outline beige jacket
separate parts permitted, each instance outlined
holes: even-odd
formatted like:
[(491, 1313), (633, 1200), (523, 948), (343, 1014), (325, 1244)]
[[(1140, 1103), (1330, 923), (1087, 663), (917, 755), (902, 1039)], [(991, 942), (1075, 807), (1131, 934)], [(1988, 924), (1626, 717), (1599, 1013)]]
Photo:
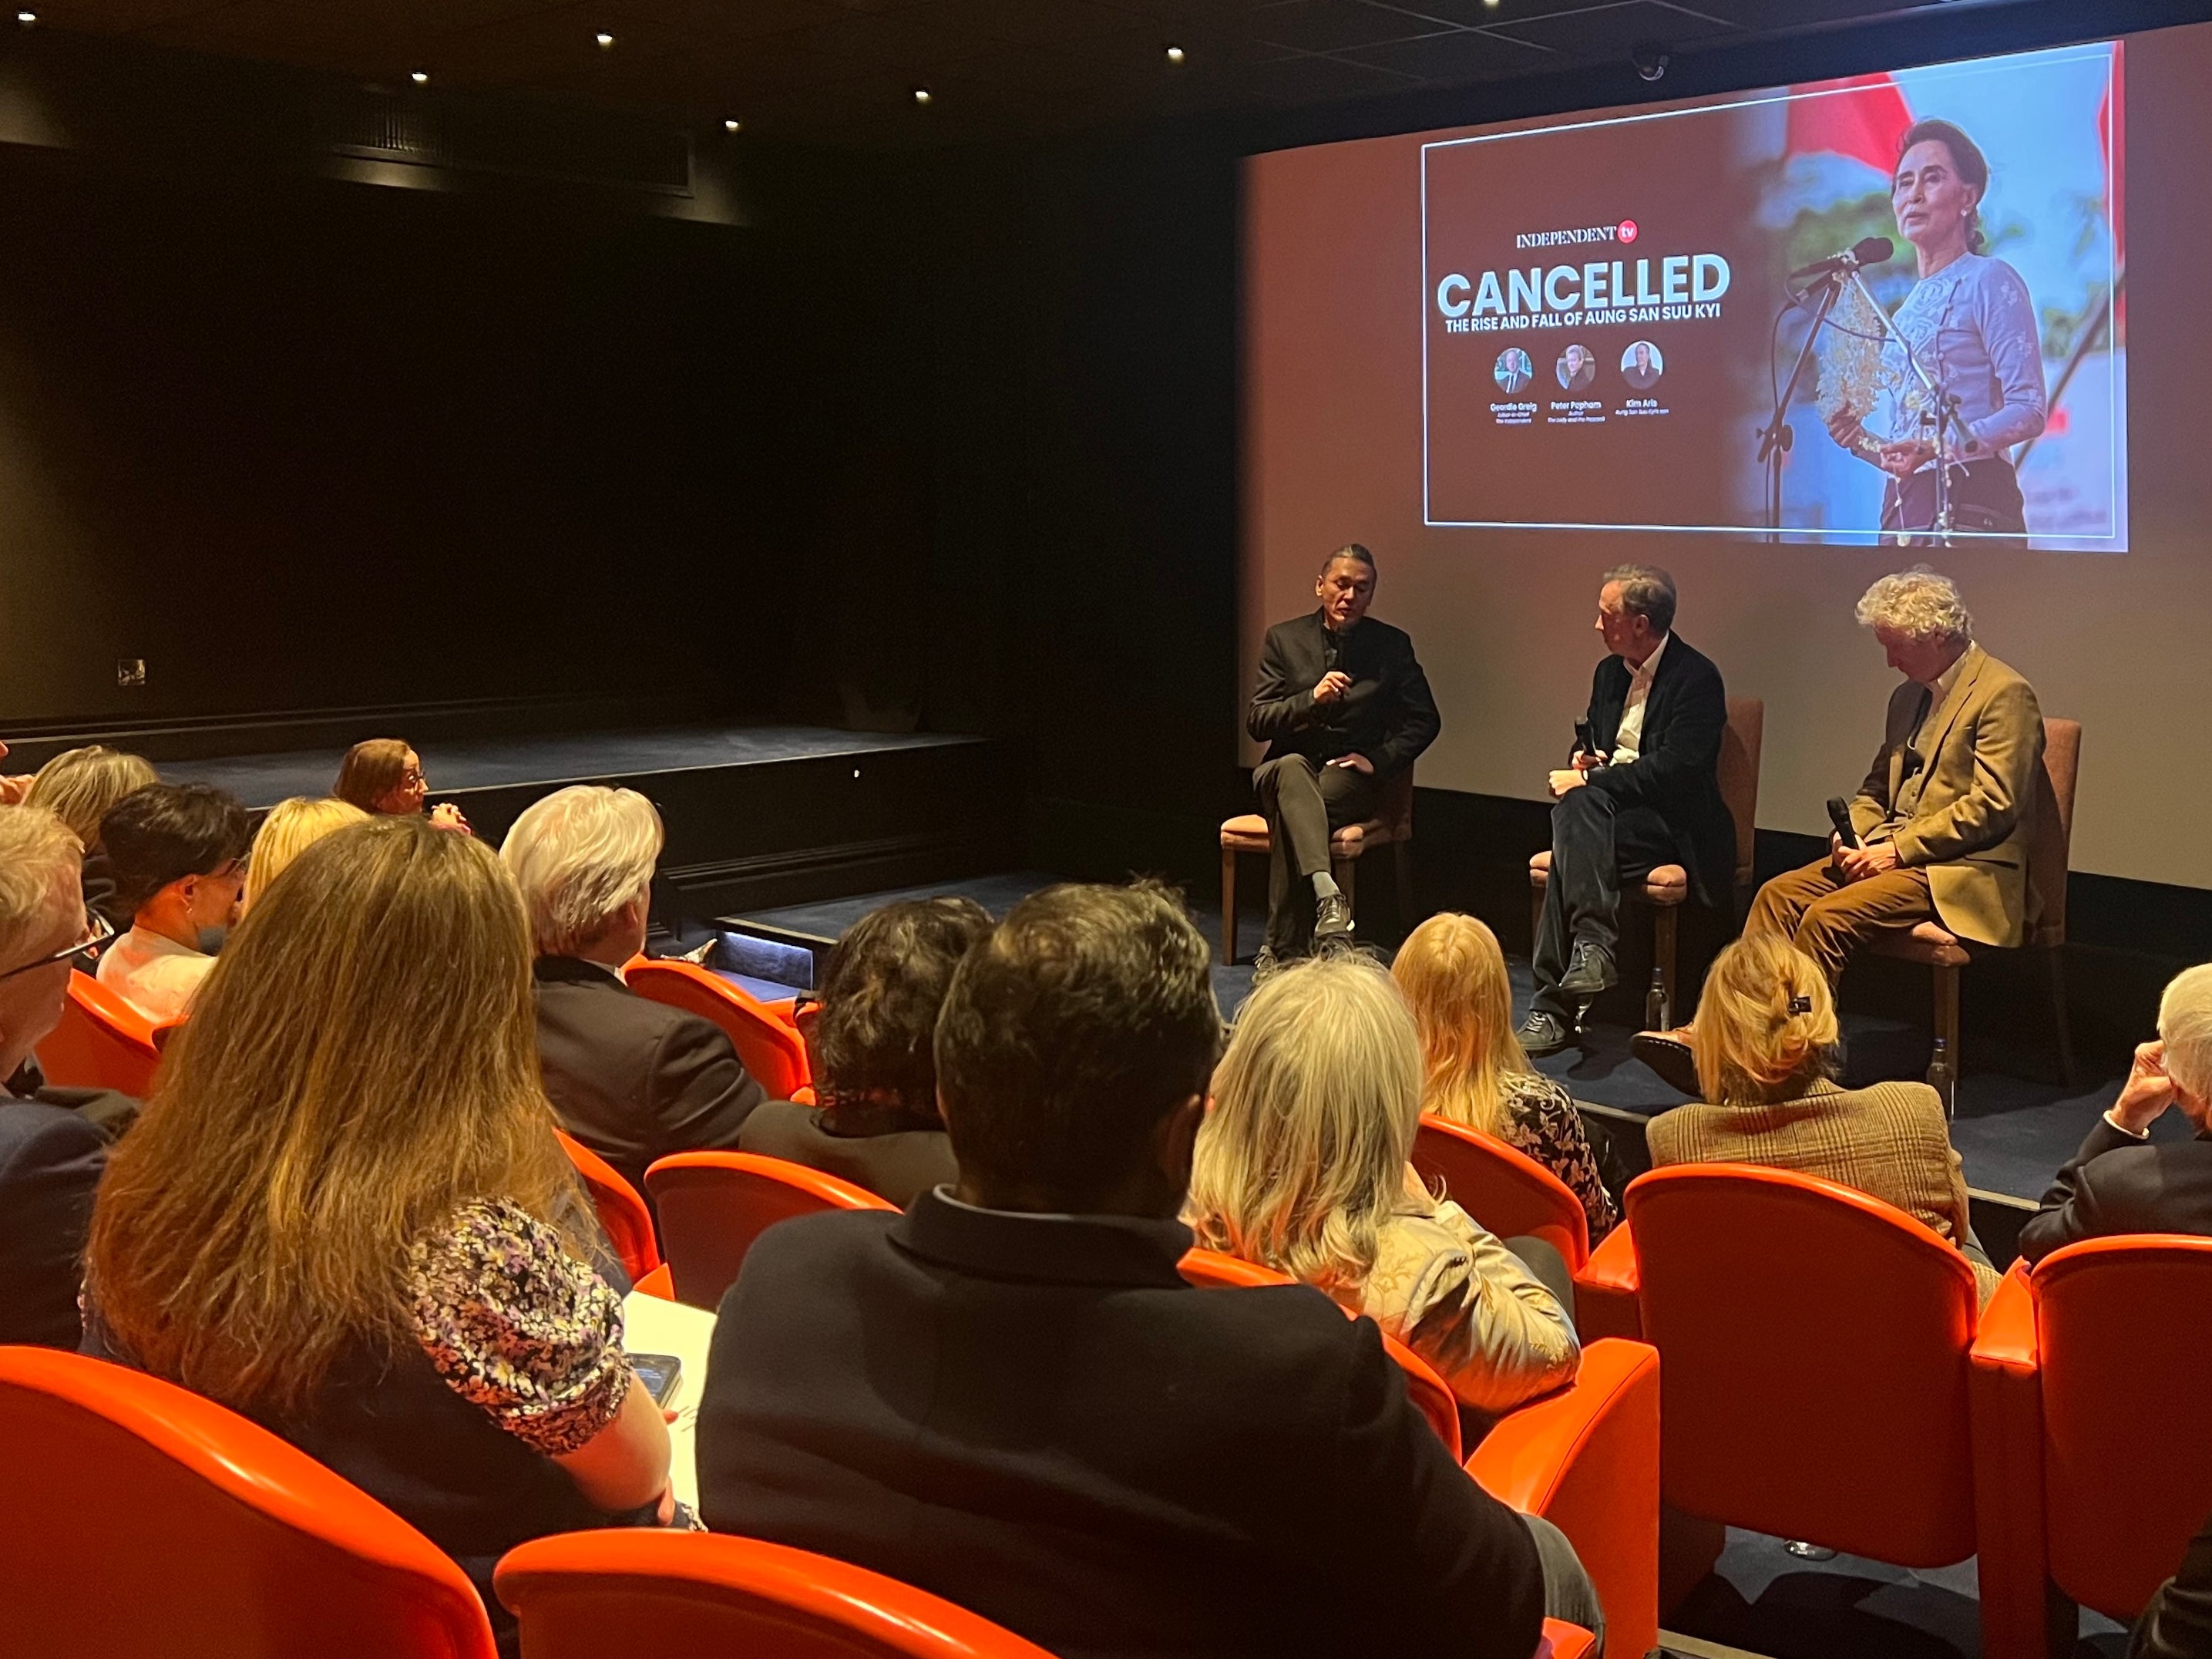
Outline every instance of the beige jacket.
[(2037, 772), (2042, 763), (2045, 731), (2035, 693), (2019, 674), (1975, 645), (1969, 647), (1948, 696), (1918, 720), (1925, 688), (1911, 681), (1899, 686), (1888, 705), (1883, 744), (1850, 810), (1861, 840), (1891, 838), (1905, 867), (1926, 869), (1936, 915), (1945, 927), (1964, 939), (2013, 949), (2026, 944), (2029, 915), (2027, 867)]
[(1510, 1251), (1455, 1204), (1410, 1195), (1382, 1231), (1378, 1257), (1363, 1287), (1357, 1309), (1435, 1367), (1465, 1407), (1494, 1416), (1572, 1381), (1579, 1364), (1579, 1343), (1571, 1322), (1559, 1304)]

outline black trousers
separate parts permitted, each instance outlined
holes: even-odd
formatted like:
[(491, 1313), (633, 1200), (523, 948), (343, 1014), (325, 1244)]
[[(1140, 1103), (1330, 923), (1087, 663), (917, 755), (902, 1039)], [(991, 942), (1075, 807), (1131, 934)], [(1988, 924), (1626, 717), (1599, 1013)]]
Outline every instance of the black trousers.
[(1315, 908), (1310, 878), (1330, 869), (1329, 839), (1332, 830), (1364, 820), (1371, 814), (1378, 793), (1376, 778), (1352, 768), (1327, 765), (1294, 754), (1263, 762), (1254, 772), (1255, 788), (1271, 836), (1269, 906), (1266, 944), (1279, 956), (1297, 953), (1310, 942)]
[(1679, 844), (1671, 826), (1657, 809), (1638, 805), (1623, 807), (1601, 789), (1586, 785), (1570, 790), (1553, 808), (1552, 863), (1531, 962), (1535, 988), (1532, 1006), (1571, 1025), (1576, 1011), (1557, 989), (1577, 942), (1587, 941), (1616, 951), (1622, 883), (1644, 877), (1661, 864), (1680, 861)]

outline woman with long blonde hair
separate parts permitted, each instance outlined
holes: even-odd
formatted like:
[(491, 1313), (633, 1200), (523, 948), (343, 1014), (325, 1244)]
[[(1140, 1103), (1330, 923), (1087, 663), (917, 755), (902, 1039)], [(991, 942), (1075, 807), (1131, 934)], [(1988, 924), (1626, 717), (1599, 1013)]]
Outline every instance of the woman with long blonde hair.
[(1923, 1082), (1885, 1082), (1848, 1091), (1831, 1079), (1839, 1029), (1829, 984), (1819, 964), (1782, 934), (1748, 934), (1721, 951), (1708, 971), (1692, 1028), (1692, 1049), (1705, 1102), (1675, 1108), (1651, 1120), (1646, 1133), (1655, 1167), (1702, 1162), (1743, 1163), (1789, 1170), (1856, 1188), (1911, 1215), (1965, 1251), (1985, 1303), (1998, 1282), (1995, 1269), (1972, 1236), (1961, 1160), (1950, 1142), (1941, 1097)]
[(202, 990), (141, 1118), (112, 1159), (94, 1208), (87, 1270), (88, 1346), (238, 1409), (343, 1473), (455, 1555), (503, 1620), (489, 1576), (501, 1553), (533, 1535), (668, 1513), (669, 1444), (663, 1419), (623, 1353), (620, 1300), (584, 1262), (583, 1206), (537, 1073), (526, 923), (519, 894), (491, 850), (416, 818), (358, 823), (311, 845), (237, 927)]
[(1408, 1161), (1421, 1107), (1421, 1058), (1413, 1016), (1388, 973), (1363, 957), (1340, 955), (1303, 960), (1273, 975), (1247, 1000), (1213, 1079), (1213, 1104), (1199, 1133), (1186, 1215), (1200, 1243), (1291, 1275), (1371, 1318), (1436, 1366), (1466, 1407), (1498, 1413), (1572, 1378), (1580, 1346), (1565, 1310), (1512, 1252), (1451, 1202), (1429, 1194)]
[(1585, 1211), (1590, 1243), (1595, 1246), (1619, 1219), (1616, 1204), (1603, 1181), (1579, 1111), (1562, 1085), (1534, 1071), (1513, 1030), (1510, 986), (1504, 957), (1492, 929), (1474, 916), (1443, 912), (1422, 922), (1401, 945), (1390, 970), (1415, 1015), (1424, 1054), (1423, 1110), (1451, 1122), (1492, 1135), (1547, 1167), (1573, 1191)]

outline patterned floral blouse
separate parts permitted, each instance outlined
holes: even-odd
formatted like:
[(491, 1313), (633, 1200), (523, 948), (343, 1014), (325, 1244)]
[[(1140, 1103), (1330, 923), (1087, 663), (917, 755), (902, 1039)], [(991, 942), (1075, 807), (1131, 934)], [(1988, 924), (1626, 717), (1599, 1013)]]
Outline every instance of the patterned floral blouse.
[(1606, 1188), (1579, 1112), (1565, 1087), (1554, 1079), (1535, 1073), (1513, 1073), (1502, 1079), (1507, 1093), (1504, 1127), (1500, 1138), (1559, 1176), (1578, 1197), (1586, 1212), (1589, 1243), (1593, 1248), (1613, 1228), (1619, 1218), (1614, 1202)]
[(416, 1337), (449, 1388), (485, 1412), (499, 1426), (543, 1455), (557, 1457), (579, 1450), (615, 1420), (628, 1393), (632, 1369), (623, 1351), (622, 1302), (597, 1273), (569, 1255), (559, 1232), (508, 1201), (465, 1203), (444, 1231), (417, 1243), (410, 1255)]

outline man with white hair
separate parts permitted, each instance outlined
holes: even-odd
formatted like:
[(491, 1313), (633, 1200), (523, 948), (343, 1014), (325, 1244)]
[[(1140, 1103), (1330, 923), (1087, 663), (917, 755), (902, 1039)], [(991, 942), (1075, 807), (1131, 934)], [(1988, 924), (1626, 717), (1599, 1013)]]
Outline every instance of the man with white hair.
[[(1932, 920), (1962, 940), (2013, 948), (2026, 944), (2031, 902), (2027, 866), (2045, 740), (2035, 691), (2022, 677), (1974, 642), (1972, 619), (1954, 582), (1923, 565), (1877, 580), (1856, 604), (1856, 617), (1882, 644), (1889, 665), (1905, 677), (1889, 701), (1882, 743), (1849, 809), (1856, 848), (1832, 835), (1829, 856), (1770, 880), (1759, 890), (1743, 931), (1782, 933), (1819, 963), (1833, 986), (1860, 945)], [(1634, 1051), (1674, 1086), (1695, 1093), (1686, 1026), (1670, 1033), (1640, 1033)]]
[(679, 1151), (737, 1150), (739, 1128), (765, 1092), (745, 1071), (726, 1033), (705, 1018), (636, 996), (624, 985), (620, 970), (645, 945), (652, 874), (665, 839), (662, 822), (649, 799), (633, 790), (575, 785), (553, 793), (526, 809), (508, 832), (500, 854), (521, 888), (533, 939), (540, 1057), (544, 1086), (565, 1130), (599, 1153), (645, 1196), (644, 1171), (654, 1160)]
[[(2063, 1169), (2019, 1236), (2020, 1255), (2032, 1264), (2065, 1244), (2099, 1236), (2157, 1232), (2212, 1235), (2212, 963), (2187, 969), (2166, 986), (2160, 1005), (2157, 1041), (2140, 1045), (2118, 1098), (2094, 1125), (2076, 1154)], [(2197, 1132), (2191, 1139), (2151, 1142), (2149, 1128), (2170, 1108), (2176, 1109)]]
[[(107, 1139), (86, 1115), (58, 1105), (13, 1097), (0, 1086), (0, 1344), (29, 1344), (74, 1349), (79, 1342), (82, 1261), (94, 1196), (106, 1159)], [(75, 835), (43, 808), (0, 806), (0, 1079), (11, 1077), (62, 1018), (73, 952), (90, 941), (80, 884), (81, 847)]]

